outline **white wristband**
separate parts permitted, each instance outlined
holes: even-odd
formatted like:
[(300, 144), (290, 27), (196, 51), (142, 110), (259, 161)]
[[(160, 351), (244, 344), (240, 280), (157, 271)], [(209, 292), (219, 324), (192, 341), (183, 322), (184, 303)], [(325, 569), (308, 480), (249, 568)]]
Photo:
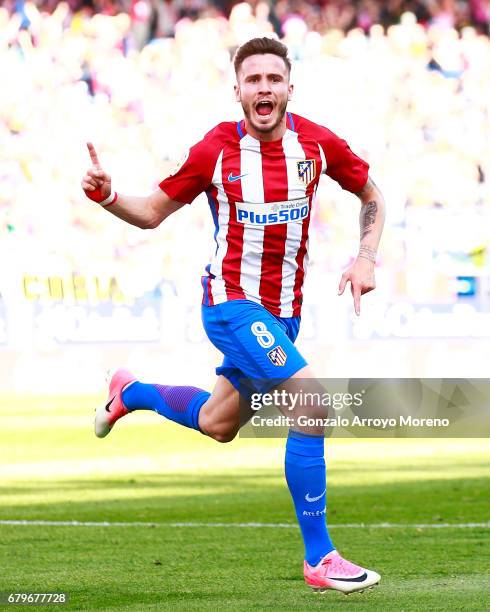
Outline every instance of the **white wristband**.
[(111, 190), (111, 194), (105, 199), (98, 203), (102, 206), (105, 207), (109, 205), (114, 203), (117, 200), (118, 196), (117, 192), (113, 190)]

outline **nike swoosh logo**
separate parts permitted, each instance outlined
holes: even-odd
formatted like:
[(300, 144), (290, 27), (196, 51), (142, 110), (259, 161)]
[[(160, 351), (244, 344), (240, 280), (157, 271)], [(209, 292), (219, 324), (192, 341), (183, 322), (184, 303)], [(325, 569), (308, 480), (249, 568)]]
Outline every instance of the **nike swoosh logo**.
[(113, 396), (111, 400), (106, 404), (105, 409), (108, 412), (110, 412), (110, 407), (116, 396)]
[(360, 582), (364, 581), (367, 577), (367, 573), (365, 573), (360, 576), (355, 578), (337, 578), (329, 576), (327, 577), (331, 580), (349, 582)]
[(313, 502), (317, 501), (322, 498), (325, 494), (326, 492), (326, 488), (323, 493), (320, 495), (316, 497), (310, 497), (309, 493), (308, 492), (305, 496), (305, 500), (309, 502)]
[(235, 176), (234, 176), (232, 172), (229, 173), (228, 180), (229, 182), (233, 182), (238, 180), (242, 178), (243, 177), (248, 175), (248, 173), (243, 174)]

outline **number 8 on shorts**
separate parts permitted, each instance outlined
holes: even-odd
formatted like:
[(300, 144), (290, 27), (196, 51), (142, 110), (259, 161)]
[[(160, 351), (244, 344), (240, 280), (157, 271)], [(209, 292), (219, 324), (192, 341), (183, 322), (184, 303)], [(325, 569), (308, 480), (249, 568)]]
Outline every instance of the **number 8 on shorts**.
[(262, 348), (271, 348), (275, 341), (274, 337), (270, 331), (268, 331), (267, 327), (264, 323), (260, 321), (255, 321), (251, 326), (251, 330), (253, 334), (257, 339), (257, 341)]

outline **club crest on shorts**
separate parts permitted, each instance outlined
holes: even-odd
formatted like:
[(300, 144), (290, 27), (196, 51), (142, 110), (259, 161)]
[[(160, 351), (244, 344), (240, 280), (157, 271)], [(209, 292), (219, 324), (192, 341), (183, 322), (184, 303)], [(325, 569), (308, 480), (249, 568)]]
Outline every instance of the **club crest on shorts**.
[(316, 163), (314, 159), (308, 159), (308, 160), (297, 161), (298, 175), (299, 179), (306, 185), (307, 185), (315, 178), (316, 174)]
[(283, 366), (286, 362), (287, 356), (282, 347), (278, 345), (266, 354), (274, 366)]

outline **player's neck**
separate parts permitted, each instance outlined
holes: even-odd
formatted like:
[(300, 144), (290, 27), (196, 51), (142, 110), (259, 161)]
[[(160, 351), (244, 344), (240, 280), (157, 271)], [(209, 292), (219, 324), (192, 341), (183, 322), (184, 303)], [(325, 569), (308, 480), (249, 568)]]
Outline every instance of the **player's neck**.
[(256, 130), (250, 122), (246, 116), (244, 120), (245, 124), (245, 128), (248, 134), (252, 137), (259, 141), (266, 142), (277, 141), (282, 139), (287, 129), (287, 125), (286, 114), (285, 114), (280, 124), (270, 132), (263, 132)]

